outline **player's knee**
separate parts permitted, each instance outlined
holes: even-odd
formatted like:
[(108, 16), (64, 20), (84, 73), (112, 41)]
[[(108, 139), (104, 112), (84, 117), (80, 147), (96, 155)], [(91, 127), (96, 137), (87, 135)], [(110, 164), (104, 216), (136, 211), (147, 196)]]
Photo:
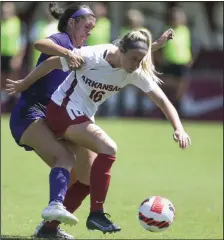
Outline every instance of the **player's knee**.
[(112, 139), (105, 147), (103, 154), (104, 153), (110, 155), (115, 156), (117, 152), (117, 145)]
[(87, 174), (78, 178), (77, 176), (77, 180), (83, 184), (84, 184), (88, 186), (90, 185), (90, 174)]
[(73, 167), (74, 167), (75, 161), (75, 155), (70, 151), (65, 151), (63, 152), (59, 152), (61, 153), (56, 156), (56, 162), (54, 166), (55, 167), (59, 167), (67, 169), (70, 173)]

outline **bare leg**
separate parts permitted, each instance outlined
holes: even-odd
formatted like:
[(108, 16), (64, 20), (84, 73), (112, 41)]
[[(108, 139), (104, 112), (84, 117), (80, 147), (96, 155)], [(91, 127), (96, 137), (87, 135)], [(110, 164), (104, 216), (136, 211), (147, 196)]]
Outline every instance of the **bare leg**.
[(70, 173), (74, 165), (74, 155), (68, 148), (68, 147), (58, 141), (48, 127), (43, 119), (38, 119), (29, 126), (24, 133), (21, 139), (21, 143), (29, 146), (35, 149), (38, 154), (45, 157), (43, 158), (48, 165), (52, 167), (49, 177), (50, 185), (50, 199), (48, 207), (46, 207), (42, 213), (42, 217), (46, 220), (57, 220), (65, 223), (72, 224), (76, 224), (78, 221), (78, 219), (65, 209), (63, 208), (63, 204), (64, 200), (67, 190), (70, 179)]

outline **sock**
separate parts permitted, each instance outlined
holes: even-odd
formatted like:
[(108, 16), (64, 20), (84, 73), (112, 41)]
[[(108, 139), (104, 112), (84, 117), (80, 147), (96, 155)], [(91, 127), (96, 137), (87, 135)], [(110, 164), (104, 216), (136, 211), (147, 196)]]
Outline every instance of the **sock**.
[(70, 175), (69, 171), (63, 168), (52, 168), (50, 174), (49, 178), (50, 184), (50, 199), (49, 203), (53, 201), (57, 201), (63, 203), (65, 198), (65, 196), (67, 189), (69, 181)]
[[(74, 213), (79, 207), (84, 199), (89, 195), (90, 191), (90, 186), (84, 184), (78, 181), (69, 187), (65, 196), (65, 199), (63, 204), (70, 213)], [(45, 227), (56, 228), (59, 226), (60, 222), (58, 221), (54, 221), (50, 222), (46, 222), (44, 225)]]
[(98, 155), (94, 161), (94, 162), (91, 169), (90, 180), (90, 199), (91, 203), (90, 210), (92, 212), (103, 210), (103, 204), (106, 198), (110, 182), (111, 175), (110, 174), (110, 170), (115, 160), (115, 156), (113, 156), (105, 154), (98, 154)]

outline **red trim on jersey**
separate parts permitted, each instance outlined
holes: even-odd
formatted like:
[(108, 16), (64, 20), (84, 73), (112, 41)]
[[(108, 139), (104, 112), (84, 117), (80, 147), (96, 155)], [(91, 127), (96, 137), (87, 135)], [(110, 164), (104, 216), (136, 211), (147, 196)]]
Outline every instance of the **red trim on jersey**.
[(49, 127), (52, 131), (57, 137), (62, 137), (69, 126), (79, 124), (89, 121), (93, 122), (85, 115), (77, 116), (76, 117), (74, 111), (72, 111), (73, 115), (76, 118), (72, 120), (69, 115), (66, 108), (64, 106), (60, 106), (55, 103), (56, 102), (50, 101), (47, 107), (46, 117), (46, 121)]
[(67, 105), (70, 99), (70, 97), (73, 92), (75, 87), (76, 87), (77, 83), (76, 70), (75, 73), (75, 77), (70, 86), (70, 87), (66, 92), (66, 97), (63, 99), (62, 106), (66, 108)]
[(157, 198), (156, 196), (152, 205), (151, 210), (153, 212), (157, 212), (155, 213), (161, 214), (163, 209), (163, 202), (161, 197), (157, 196)]

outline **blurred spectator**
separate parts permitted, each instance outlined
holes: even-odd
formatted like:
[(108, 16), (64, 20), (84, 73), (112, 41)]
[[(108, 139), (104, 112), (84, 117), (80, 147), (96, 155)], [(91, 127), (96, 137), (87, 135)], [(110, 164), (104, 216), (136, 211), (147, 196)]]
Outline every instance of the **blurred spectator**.
[[(50, 15), (48, 11), (48, 3), (44, 3), (46, 2), (42, 3), (41, 4), (37, 10), (36, 10), (38, 14), (37, 19), (34, 23), (31, 29), (30, 36), (31, 45), (32, 49), (31, 48), (32, 54), (32, 68), (34, 68), (41, 53), (33, 48), (33, 43), (38, 40), (41, 39), (45, 38), (53, 34), (58, 32), (57, 28), (58, 22), (58, 20), (57, 20)], [(42, 14), (39, 13), (41, 12)]]
[(183, 96), (187, 89), (188, 83), (186, 80), (186, 78), (189, 73), (190, 68), (193, 62), (191, 44), (192, 46), (191, 39), (191, 34), (189, 29), (187, 26), (187, 18), (185, 12), (181, 9), (176, 7), (172, 7), (168, 12), (168, 28), (173, 28), (174, 32), (175, 32), (175, 36), (174, 40), (170, 41), (166, 44), (162, 50), (163, 60), (164, 60), (163, 65), (163, 69), (162, 71), (164, 75), (163, 79), (165, 83), (163, 86), (165, 92), (168, 96), (177, 109), (179, 111), (179, 104), (180, 100)]
[(110, 21), (107, 16), (108, 16), (108, 11), (105, 5), (101, 2), (97, 2), (93, 4), (92, 8), (97, 20), (96, 23), (95, 27), (92, 32), (90, 37), (89, 37), (87, 41), (87, 45), (93, 45), (109, 43), (110, 41), (111, 22)]
[(16, 15), (16, 11), (15, 6), (13, 2), (2, 2), (2, 10), (1, 33), (1, 108), (2, 112), (9, 111), (13, 102), (13, 98), (9, 97), (5, 90), (6, 79), (9, 78), (13, 79), (14, 78), (18, 78), (19, 71), (22, 65), (25, 53), (26, 47), (26, 38), (22, 34), (22, 24), (20, 19)]
[(126, 15), (125, 20), (124, 26), (121, 29), (121, 35), (124, 35), (129, 32), (133, 30), (138, 29), (143, 27), (145, 23), (145, 18), (142, 12), (136, 9), (129, 9)]

